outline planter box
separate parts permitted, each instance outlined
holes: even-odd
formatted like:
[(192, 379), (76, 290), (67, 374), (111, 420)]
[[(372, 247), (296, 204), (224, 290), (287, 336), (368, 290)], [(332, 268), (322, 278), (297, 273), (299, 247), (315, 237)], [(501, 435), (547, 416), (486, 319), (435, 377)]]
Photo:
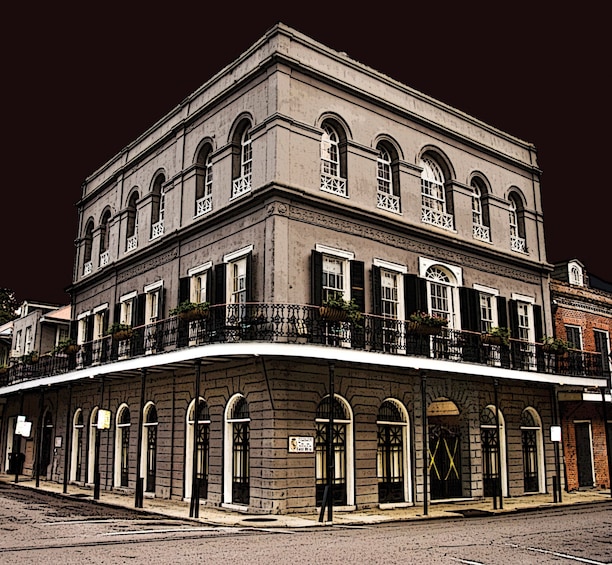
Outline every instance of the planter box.
[(341, 309), (324, 306), (321, 306), (319, 312), (322, 319), (329, 321), (339, 322), (343, 322), (348, 321), (348, 316), (347, 312)]
[(442, 330), (442, 326), (437, 325), (435, 326), (413, 321), (409, 321), (407, 324), (407, 331), (410, 333), (414, 333), (424, 335), (437, 335), (441, 334)]
[(181, 311), (178, 315), (181, 320), (188, 321), (193, 321), (206, 319), (209, 317), (210, 311), (207, 309), (202, 309), (194, 308), (194, 309), (182, 312)]
[(112, 334), (113, 339), (117, 341), (122, 341), (130, 339), (132, 336), (132, 330), (121, 330)]
[(481, 334), (481, 342), (485, 344), (494, 345), (503, 345), (504, 343), (504, 338), (500, 336), (493, 335), (487, 334)]

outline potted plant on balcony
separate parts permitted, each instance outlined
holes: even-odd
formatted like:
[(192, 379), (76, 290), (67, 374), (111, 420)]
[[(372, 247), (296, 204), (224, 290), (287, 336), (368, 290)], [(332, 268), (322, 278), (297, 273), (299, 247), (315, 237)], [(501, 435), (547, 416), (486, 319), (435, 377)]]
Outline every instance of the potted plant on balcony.
[(321, 318), (327, 321), (340, 322), (350, 321), (359, 327), (362, 319), (362, 313), (354, 299), (346, 300), (339, 294), (332, 295), (322, 302), (319, 312)]
[(37, 363), (39, 359), (39, 355), (38, 351), (30, 351), (30, 352), (24, 355), (23, 359), (24, 363), (28, 364), (32, 364)]
[(441, 333), (442, 329), (448, 325), (448, 319), (440, 316), (430, 314), (423, 311), (416, 311), (411, 314), (408, 320), (407, 329), (409, 332), (429, 335), (436, 335)]
[(500, 345), (509, 346), (510, 332), (508, 328), (502, 327), (492, 326), (488, 331), (481, 334), (481, 342), (485, 344), (494, 345)]
[(53, 354), (62, 353), (66, 355), (73, 355), (79, 351), (80, 347), (73, 338), (67, 338), (59, 341), (52, 351)]
[(210, 304), (207, 302), (195, 303), (187, 300), (182, 302), (175, 308), (170, 311), (170, 315), (174, 315), (185, 321), (190, 321), (206, 319), (209, 315), (210, 311)]
[(549, 353), (553, 353), (559, 355), (565, 354), (570, 348), (571, 344), (567, 341), (563, 339), (550, 336), (544, 336), (542, 340), (542, 347), (545, 352)]
[(114, 322), (108, 329), (106, 332), (106, 335), (111, 335), (114, 340), (119, 341), (130, 339), (132, 336), (133, 331), (131, 325), (117, 322)]

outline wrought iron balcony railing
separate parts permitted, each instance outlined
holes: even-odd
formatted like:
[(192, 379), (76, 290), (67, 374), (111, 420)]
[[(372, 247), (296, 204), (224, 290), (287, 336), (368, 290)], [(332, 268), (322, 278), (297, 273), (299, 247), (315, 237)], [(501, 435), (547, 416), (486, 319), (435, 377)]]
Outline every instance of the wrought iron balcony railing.
[(600, 353), (571, 350), (563, 354), (548, 353), (541, 344), (510, 339), (509, 345), (488, 344), (479, 333), (443, 328), (433, 334), (409, 321), (390, 319), (364, 314), (359, 324), (349, 321), (332, 321), (324, 317), (319, 306), (283, 304), (251, 303), (212, 306), (204, 318), (190, 321), (174, 316), (148, 325), (133, 328), (129, 334), (118, 337), (109, 336), (81, 344), (77, 354), (44, 355), (33, 361), (25, 362), (25, 358), (13, 359), (7, 371), (0, 372), (0, 387), (29, 380), (146, 355), (158, 355), (178, 349), (209, 344), (252, 341), (299, 344), (311, 344), (371, 351), (394, 355), (422, 356), (456, 362), (472, 363), (509, 369), (570, 376), (595, 377), (607, 376), (610, 370), (604, 367)]

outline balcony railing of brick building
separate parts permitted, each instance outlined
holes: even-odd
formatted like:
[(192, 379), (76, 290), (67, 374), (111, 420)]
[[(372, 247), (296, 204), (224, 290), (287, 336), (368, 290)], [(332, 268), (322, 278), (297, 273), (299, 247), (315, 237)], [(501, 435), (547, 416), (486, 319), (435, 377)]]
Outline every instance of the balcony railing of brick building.
[(128, 336), (117, 337), (109, 336), (81, 344), (77, 354), (41, 355), (36, 362), (26, 362), (23, 358), (13, 359), (8, 369), (0, 373), (0, 387), (29, 380), (147, 355), (158, 355), (178, 349), (209, 344), (253, 341), (298, 344), (311, 344), (384, 353), (389, 355), (420, 356), (462, 363), (471, 363), (509, 369), (570, 376), (591, 377), (608, 376), (609, 369), (604, 369), (601, 353), (571, 350), (563, 354), (548, 353), (541, 344), (511, 339), (508, 345), (488, 344), (480, 333), (442, 328), (435, 334), (425, 333), (411, 322), (364, 314), (359, 324), (349, 321), (331, 321), (323, 317), (319, 306), (286, 304), (250, 303), (211, 306), (207, 316), (199, 320), (189, 321), (173, 316), (155, 323), (133, 328)]

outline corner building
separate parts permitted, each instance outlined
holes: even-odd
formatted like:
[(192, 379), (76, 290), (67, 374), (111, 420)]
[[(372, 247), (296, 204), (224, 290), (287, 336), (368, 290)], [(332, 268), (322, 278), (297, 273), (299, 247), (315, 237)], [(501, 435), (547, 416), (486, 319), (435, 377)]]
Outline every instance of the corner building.
[[(43, 418), (64, 441), (41, 472), (44, 479), (95, 484), (99, 472), (99, 487), (177, 499), (256, 513), (311, 512), (332, 500), (335, 510), (417, 504), (438, 500), (548, 492), (562, 467), (548, 430), (556, 421), (555, 389), (570, 382), (577, 386), (600, 386), (596, 354), (574, 374), (556, 366), (537, 342), (552, 330), (540, 187), (535, 147), (397, 82), (280, 23), (86, 180), (78, 207), (79, 227), (72, 293), (72, 330), (81, 350), (62, 372), (6, 384), (0, 391), (6, 397), (5, 420), (21, 412)], [(359, 319), (328, 319), (322, 306), (329, 297), (353, 299), (362, 314)], [(211, 304), (204, 318), (186, 321), (173, 310), (186, 300)], [(448, 320), (445, 327), (424, 328), (410, 317), (419, 311)], [(491, 327), (509, 327), (511, 339), (490, 343)], [(113, 323), (127, 324), (130, 331), (119, 338), (106, 334)], [(108, 430), (97, 426), (100, 411), (110, 411)]]

